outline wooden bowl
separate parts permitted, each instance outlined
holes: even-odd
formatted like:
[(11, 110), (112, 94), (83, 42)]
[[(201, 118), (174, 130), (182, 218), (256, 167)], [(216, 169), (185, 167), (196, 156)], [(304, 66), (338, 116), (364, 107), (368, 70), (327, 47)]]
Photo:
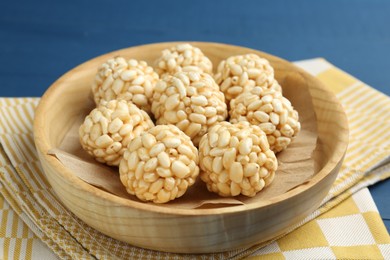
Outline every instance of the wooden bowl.
[(160, 43), (133, 47), (106, 54), (83, 63), (59, 78), (47, 91), (42, 98), (36, 113), (34, 129), (35, 141), (41, 163), (48, 180), (64, 205), (87, 224), (107, 235), (133, 245), (161, 251), (183, 253), (201, 253), (226, 251), (256, 244), (281, 234), (315, 210), (328, 192), (336, 177), (346, 151), (348, 140), (348, 131), (346, 115), (334, 95), (325, 88), (318, 80), (286, 61), (271, 55), (247, 48), (215, 43), (194, 42), (193, 45), (199, 47), (212, 61), (215, 68), (220, 60), (232, 55), (255, 53), (269, 60), (274, 68), (276, 77), (281, 84), (301, 84), (309, 89), (317, 121), (318, 137), (316, 153), (319, 153), (321, 160), (313, 170), (313, 176), (301, 185), (275, 197), (243, 205), (213, 208), (182, 209), (162, 207), (119, 197), (91, 185), (81, 180), (70, 170), (62, 165), (55, 157), (48, 155), (48, 151), (60, 144), (75, 118), (85, 107), (90, 94), (91, 84), (99, 65), (108, 59), (118, 55), (125, 57), (146, 60), (150, 65), (160, 54), (161, 50), (172, 46), (178, 43)]

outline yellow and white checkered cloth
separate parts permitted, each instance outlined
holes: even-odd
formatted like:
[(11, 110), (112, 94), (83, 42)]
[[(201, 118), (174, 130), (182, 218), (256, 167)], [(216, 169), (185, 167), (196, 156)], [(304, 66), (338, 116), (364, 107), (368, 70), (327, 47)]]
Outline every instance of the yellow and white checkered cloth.
[(158, 252), (135, 247), (108, 237), (89, 227), (70, 212), (60, 203), (44, 176), (36, 154), (33, 140), (32, 125), (35, 108), (40, 100), (36, 98), (0, 98), (0, 234), (0, 259), (164, 259), (192, 258), (197, 259), (237, 259), (241, 258), (258, 259), (271, 257), (277, 259), (377, 259), (390, 258), (390, 238), (369, 192), (367, 186), (390, 177), (390, 98), (384, 95), (338, 69), (322, 59), (315, 59), (295, 63), (321, 80), (336, 93), (346, 111), (350, 126), (350, 143), (343, 166), (337, 179), (320, 207), (303, 221), (290, 229), (288, 233), (273, 240), (251, 247), (223, 253), (196, 255), (183, 255)]

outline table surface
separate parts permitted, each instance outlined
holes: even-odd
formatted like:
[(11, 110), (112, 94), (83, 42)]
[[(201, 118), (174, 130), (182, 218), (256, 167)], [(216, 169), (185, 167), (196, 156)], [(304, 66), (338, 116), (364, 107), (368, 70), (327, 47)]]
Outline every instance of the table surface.
[[(264, 51), (291, 61), (319, 57), (323, 57), (338, 67), (386, 94), (390, 96), (390, 28), (390, 0), (321, 1), (300, 0), (296, 1), (235, 1), (231, 0), (208, 1), (204, 0), (190, 1), (105, 1), (101, 0), (89, 1), (85, 0), (75, 1), (22, 1), (0, 1), (0, 96), (6, 97), (41, 96), (51, 83), (64, 73), (75, 66), (91, 58), (113, 50), (141, 44), (166, 41), (205, 41), (220, 42), (244, 46)], [(386, 180), (369, 188), (388, 230), (390, 229), (390, 180)]]

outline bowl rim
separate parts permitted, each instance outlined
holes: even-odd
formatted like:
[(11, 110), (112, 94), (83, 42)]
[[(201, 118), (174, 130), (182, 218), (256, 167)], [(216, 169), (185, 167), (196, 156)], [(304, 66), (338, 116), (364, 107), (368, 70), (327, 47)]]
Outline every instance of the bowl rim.
[[(39, 160), (44, 159), (52, 168), (56, 169), (56, 174), (60, 174), (74, 185), (86, 192), (93, 194), (103, 200), (109, 201), (118, 205), (155, 213), (187, 216), (204, 215), (232, 214), (265, 207), (269, 207), (299, 195), (324, 180), (326, 176), (339, 166), (340, 160), (342, 161), (346, 152), (348, 143), (348, 127), (347, 118), (341, 105), (334, 94), (327, 89), (322, 82), (302, 69), (283, 59), (261, 51), (242, 46), (228, 44), (215, 42), (189, 41), (178, 41), (170, 42), (162, 42), (145, 44), (119, 49), (97, 56), (82, 63), (71, 69), (61, 76), (54, 82), (50, 86), (43, 95), (35, 112), (34, 123), (34, 141), (39, 155)], [(145, 203), (141, 201), (130, 200), (115, 195), (98, 188), (84, 181), (76, 176), (55, 157), (46, 153), (52, 148), (40, 129), (43, 128), (46, 123), (45, 111), (52, 102), (51, 97), (56, 95), (61, 90), (62, 82), (66, 81), (75, 72), (81, 70), (90, 63), (99, 59), (107, 58), (129, 49), (162, 45), (175, 45), (180, 43), (189, 43), (197, 47), (211, 45), (224, 48), (232, 48), (237, 47), (246, 52), (253, 52), (264, 56), (268, 59), (270, 57), (275, 61), (287, 64), (296, 70), (299, 74), (305, 78), (315, 82), (317, 87), (322, 89), (326, 93), (328, 98), (339, 106), (339, 110), (344, 112), (339, 114), (339, 124), (342, 126), (341, 139), (346, 141), (338, 141), (334, 152), (326, 164), (312, 177), (300, 185), (284, 193), (266, 200), (248, 204), (216, 208), (201, 209), (203, 208), (188, 209), (171, 207), (164, 207), (157, 204)]]

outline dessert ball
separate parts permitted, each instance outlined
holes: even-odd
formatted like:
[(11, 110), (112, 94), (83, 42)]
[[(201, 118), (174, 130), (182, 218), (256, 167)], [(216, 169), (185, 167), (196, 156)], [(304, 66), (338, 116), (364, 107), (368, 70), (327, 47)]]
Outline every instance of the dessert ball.
[(130, 101), (148, 113), (150, 113), (151, 100), (155, 84), (159, 78), (157, 73), (144, 61), (138, 61), (134, 59), (127, 60), (122, 57), (116, 57), (109, 60), (102, 64), (99, 69), (92, 86), (92, 90), (94, 98), (96, 104), (99, 104), (101, 100), (110, 101), (110, 100), (119, 99)]
[(188, 188), (194, 184), (199, 172), (198, 161), (199, 163), (198, 151), (188, 136), (175, 126), (171, 125), (158, 125), (141, 134), (130, 142), (125, 152), (119, 168), (121, 182), (124, 184), (128, 193), (136, 196), (143, 201), (152, 201), (155, 203), (165, 203), (181, 196), (186, 192)]
[(193, 72), (179, 72), (173, 76), (167, 76), (160, 80), (156, 85), (151, 109), (158, 124), (171, 124), (175, 125), (191, 138), (194, 144), (197, 146), (201, 137), (206, 133), (208, 128), (221, 121), (225, 120), (227, 116), (227, 106), (226, 106), (223, 93), (219, 89), (214, 80), (211, 76), (205, 73)]
[(274, 78), (274, 71), (267, 59), (262, 58), (255, 54), (247, 54), (243, 55), (232, 56), (224, 60), (222, 60), (218, 66), (217, 71), (214, 77), (216, 82), (220, 87), (221, 90), (224, 94), (227, 102), (236, 97), (240, 94), (247, 90), (249, 90), (256, 86), (260, 86), (264, 88), (270, 88), (281, 91), (281, 87)]
[(250, 124), (259, 126), (266, 134), (272, 151), (279, 152), (287, 148), (287, 147), (295, 136), (299, 133), (301, 126), (299, 120), (298, 112), (293, 107), (289, 100), (282, 96), (281, 92), (270, 89), (264, 89), (260, 87), (255, 87), (250, 91), (242, 94), (230, 101), (230, 109), (229, 113), (230, 117), (230, 122), (237, 123), (243, 121), (248, 121)]
[(97, 108), (93, 109), (86, 117), (79, 129), (80, 142), (83, 148), (98, 161), (110, 165), (117, 166), (122, 158), (122, 156), (128, 144), (134, 137), (138, 136), (143, 132), (154, 126), (154, 125), (147, 113), (141, 110), (133, 104), (123, 100), (112, 100), (110, 101), (102, 101)]
[(278, 164), (274, 153), (270, 148), (265, 133), (257, 126), (253, 126), (246, 122), (241, 122), (236, 124), (232, 124), (228, 122), (221, 122), (210, 128), (208, 133), (202, 137), (199, 147), (199, 153), (201, 173), (200, 177), (206, 183), (208, 190), (225, 197), (230, 196), (236, 196), (241, 194), (247, 196), (252, 197), (272, 182)]
[(165, 74), (170, 74), (172, 75), (178, 72), (185, 71), (195, 71), (208, 73), (212, 73), (212, 64), (210, 60), (206, 57), (200, 49), (191, 45), (187, 43), (183, 43), (178, 45), (162, 51), (162, 55), (157, 59), (156, 64), (157, 69), (156, 69), (160, 76), (162, 76)]

